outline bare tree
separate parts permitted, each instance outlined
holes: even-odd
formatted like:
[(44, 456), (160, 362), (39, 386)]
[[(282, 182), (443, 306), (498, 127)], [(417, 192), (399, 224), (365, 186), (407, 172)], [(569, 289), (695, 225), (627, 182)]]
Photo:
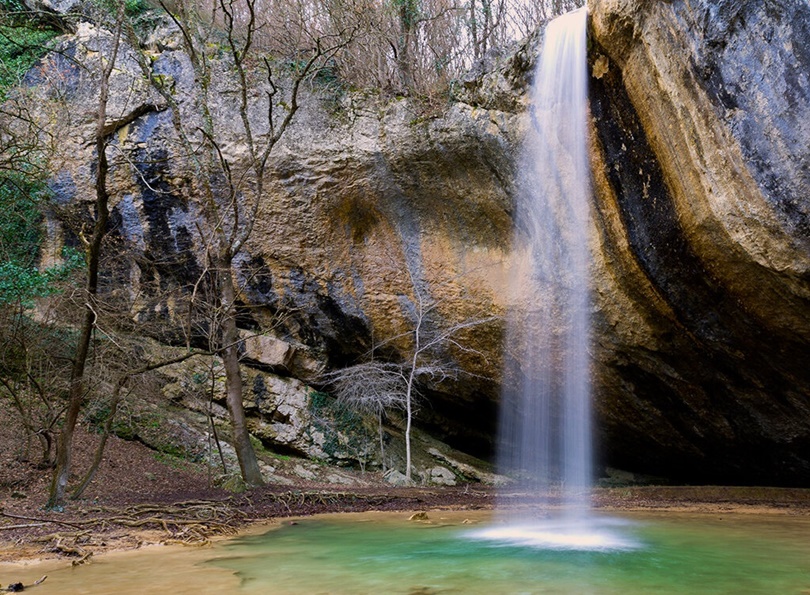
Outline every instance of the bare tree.
[(107, 57), (99, 54), (100, 77), (95, 130), (95, 149), (97, 161), (95, 181), (95, 219), (91, 236), (85, 240), (85, 248), (87, 268), (86, 275), (84, 314), (72, 363), (67, 411), (57, 442), (56, 461), (47, 504), (51, 508), (62, 505), (70, 471), (73, 435), (85, 392), (84, 374), (93, 330), (97, 319), (97, 308), (95, 302), (98, 291), (102, 241), (108, 232), (109, 210), (109, 194), (107, 186), (107, 178), (109, 166), (107, 158), (107, 146), (109, 139), (116, 131), (107, 126), (107, 110), (110, 78), (118, 56), (125, 16), (123, 0), (118, 3), (110, 53)]
[(358, 32), (348, 50), (342, 54), (338, 67), (341, 76), (355, 85), (409, 93), (420, 96), (443, 95), (449, 85), (492, 49), (505, 47), (530, 35), (546, 20), (584, 4), (584, 0), (541, 0), (534, 2), (511, 0), (353, 0), (336, 3), (329, 0), (297, 0), (311, 6), (313, 13), (321, 16), (324, 30), (328, 30), (329, 23), (351, 20), (358, 26)]
[[(359, 410), (377, 414), (380, 422), (384, 411), (392, 408), (403, 409), (405, 413), (405, 448), (406, 452), (405, 477), (410, 482), (412, 478), (412, 458), (411, 437), (413, 420), (416, 414), (423, 387), (457, 377), (461, 372), (453, 360), (451, 353), (479, 353), (464, 344), (463, 334), (476, 328), (499, 320), (496, 316), (470, 318), (454, 323), (444, 320), (440, 313), (441, 300), (431, 297), (427, 286), (409, 271), (414, 301), (406, 300), (405, 317), (408, 328), (405, 332), (383, 339), (368, 355), (369, 360), (327, 374), (324, 379), (332, 385), (338, 399)], [(374, 359), (374, 355), (381, 348), (394, 346), (401, 355), (398, 360), (386, 362)]]
[[(243, 478), (249, 486), (261, 485), (263, 480), (249, 435), (242, 401), (243, 393), (238, 350), (240, 339), (237, 324), (237, 307), (242, 291), (234, 271), (234, 262), (251, 236), (259, 208), (266, 197), (266, 174), (271, 154), (289, 127), (300, 106), (302, 84), (346, 44), (342, 35), (323, 36), (299, 34), (287, 48), (287, 54), (276, 57), (276, 64), (287, 62), (286, 71), (278, 77), (279, 67), (255, 48), (255, 36), (265, 24), (257, 10), (257, 0), (218, 0), (211, 5), (180, 0), (170, 6), (160, 3), (180, 31), (195, 76), (193, 86), (182, 91), (192, 109), (188, 112), (179, 102), (171, 81), (151, 70), (151, 63), (143, 62), (145, 73), (171, 109), (175, 129), (180, 142), (180, 154), (190, 165), (202, 215), (198, 228), (204, 255), (204, 272), (193, 292), (192, 307), (210, 311), (206, 318), (214, 325), (207, 330), (214, 351), (222, 358), (225, 369), (226, 400), (233, 432), (233, 441)], [(217, 83), (235, 87), (237, 125), (228, 131), (246, 151), (246, 157), (230, 155), (223, 145), (225, 115), (216, 113), (214, 98)], [(213, 299), (203, 300), (200, 292), (207, 288)], [(280, 89), (280, 78), (285, 79), (286, 93)], [(265, 117), (258, 120), (253, 114), (254, 108)]]
[(386, 471), (385, 454), (385, 446), (383, 421), (387, 411), (394, 409), (404, 409), (407, 390), (407, 378), (400, 364), (373, 359), (370, 361), (361, 363), (324, 374), (322, 379), (326, 384), (331, 386), (339, 402), (362, 415), (371, 415), (377, 419), (382, 471)]
[(67, 378), (69, 374), (70, 347), (67, 335), (51, 324), (53, 320), (46, 314), (41, 315), (39, 320), (33, 320), (28, 314), (28, 305), (21, 300), (12, 303), (5, 302), (0, 310), (0, 397), (7, 397), (19, 416), (25, 435), (25, 445), (19, 454), (20, 460), (31, 460), (32, 443), (37, 440), (41, 447), (38, 465), (49, 468), (53, 463), (54, 440), (58, 423), (64, 412), (65, 403), (63, 396), (67, 391)]
[(292, 43), (304, 47), (315, 37), (325, 38), (350, 29), (354, 31), (350, 41), (332, 65), (334, 72), (344, 82), (357, 87), (378, 89), (388, 93), (407, 93), (419, 96), (443, 96), (450, 84), (492, 49), (506, 46), (531, 34), (543, 21), (583, 4), (585, 0), (541, 0), (534, 2), (507, 0), (289, 0), (271, 2), (264, 0), (255, 4), (257, 19), (266, 25), (256, 30), (256, 43), (265, 50), (277, 53)]

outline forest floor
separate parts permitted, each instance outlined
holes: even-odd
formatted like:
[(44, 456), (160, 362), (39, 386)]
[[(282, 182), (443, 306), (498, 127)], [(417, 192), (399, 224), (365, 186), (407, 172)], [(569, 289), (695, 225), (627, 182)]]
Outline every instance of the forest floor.
[[(417, 511), (444, 508), (478, 510), (494, 507), (495, 489), (476, 484), (447, 487), (424, 486), (401, 488), (386, 484), (379, 473), (357, 473), (358, 482), (350, 486), (301, 481), (293, 485), (269, 485), (237, 494), (213, 486), (205, 467), (161, 456), (142, 444), (111, 437), (99, 472), (81, 500), (69, 500), (62, 511), (44, 510), (51, 472), (18, 460), (11, 448), (0, 448), (0, 563), (63, 557), (79, 563), (106, 551), (137, 548), (150, 543), (206, 544), (220, 536), (233, 535), (255, 522), (279, 518), (333, 512), (357, 512), (374, 510)], [(628, 486), (595, 489), (593, 500), (596, 508), (608, 510), (665, 510), (705, 513), (734, 513), (810, 515), (810, 490), (785, 488), (680, 486)], [(82, 431), (77, 434), (74, 468), (83, 469), (91, 458), (95, 437)]]

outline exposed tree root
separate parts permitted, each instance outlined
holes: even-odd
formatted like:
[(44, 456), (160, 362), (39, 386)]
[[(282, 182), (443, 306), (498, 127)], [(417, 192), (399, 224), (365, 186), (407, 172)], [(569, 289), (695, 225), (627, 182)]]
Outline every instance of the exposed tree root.
[(208, 545), (215, 537), (235, 534), (239, 528), (254, 520), (267, 520), (274, 517), (305, 515), (322, 512), (402, 509), (421, 506), (432, 498), (439, 499), (440, 493), (431, 491), (375, 492), (334, 491), (313, 489), (277, 491), (265, 489), (221, 500), (188, 500), (165, 504), (148, 503), (136, 504), (121, 508), (110, 508), (102, 506), (83, 506), (79, 514), (66, 518), (60, 514), (44, 512), (36, 516), (24, 516), (6, 513), (0, 508), (0, 515), (18, 521), (8, 527), (17, 527), (24, 521), (23, 531), (30, 525), (32, 531), (42, 530), (50, 524), (56, 525), (58, 530), (38, 537), (29, 537), (29, 541), (41, 543), (44, 551), (64, 556), (78, 564), (89, 561), (92, 552), (106, 549), (109, 543), (125, 542), (128, 548), (136, 545), (131, 536), (133, 532), (149, 531), (146, 541), (188, 545)]
[(0, 591), (5, 592), (21, 592), (25, 590), (41, 584), (47, 579), (47, 575), (45, 575), (30, 585), (25, 585), (21, 582), (15, 583), (10, 584), (8, 587), (0, 589)]
[(101, 544), (98, 535), (121, 528), (155, 529), (165, 533), (164, 543), (178, 543), (186, 545), (208, 545), (214, 536), (235, 534), (238, 528), (246, 522), (246, 513), (237, 509), (230, 500), (216, 502), (191, 500), (167, 505), (145, 504), (134, 505), (121, 510), (110, 510), (100, 507), (91, 509), (92, 517), (84, 519), (73, 519), (69, 522), (48, 518), (36, 518), (10, 514), (0, 510), (0, 516), (33, 522), (28, 524), (7, 526), (2, 528), (38, 527), (54, 524), (70, 527), (76, 531), (52, 533), (33, 538), (34, 542), (44, 543), (42, 550), (73, 558), (73, 565), (86, 563), (92, 555), (92, 546)]

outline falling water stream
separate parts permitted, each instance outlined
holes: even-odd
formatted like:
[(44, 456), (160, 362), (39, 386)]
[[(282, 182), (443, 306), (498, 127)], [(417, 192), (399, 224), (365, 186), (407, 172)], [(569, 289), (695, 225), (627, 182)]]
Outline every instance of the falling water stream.
[[(547, 27), (533, 85), (526, 137), (519, 171), (514, 250), (518, 263), (513, 277), (511, 313), (508, 322), (505, 377), (499, 438), (499, 469), (518, 480), (501, 499), (512, 506), (502, 506), (503, 523), (486, 534), (493, 538), (563, 547), (602, 547), (617, 539), (591, 522), (589, 493), (592, 473), (592, 454), (590, 421), (589, 318), (589, 208), (591, 196), (586, 124), (587, 104), (586, 9), (580, 9), (553, 20)], [(554, 509), (552, 518), (539, 521), (538, 515), (547, 515)], [(513, 506), (519, 500), (525, 507)]]
[(589, 273), (588, 214), (590, 191), (586, 123), (587, 116), (585, 10), (577, 10), (549, 23), (532, 91), (532, 106), (520, 172), (515, 251), (521, 261), (513, 279), (513, 309), (507, 339), (510, 361), (504, 390), (499, 459), (501, 470), (518, 473), (522, 484), (540, 491), (560, 485), (566, 506), (577, 509), (587, 508), (587, 491), (591, 478), (589, 347)]

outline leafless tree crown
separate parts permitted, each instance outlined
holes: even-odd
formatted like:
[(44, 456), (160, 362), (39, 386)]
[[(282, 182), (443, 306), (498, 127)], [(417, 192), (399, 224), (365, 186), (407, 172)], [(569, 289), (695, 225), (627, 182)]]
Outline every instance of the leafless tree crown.
[[(536, 2), (525, 0), (257, 0), (253, 2), (224, 1), (227, 11), (218, 10), (220, 20), (233, 19), (237, 29), (255, 29), (253, 43), (274, 55), (288, 56), (294, 66), (296, 51), (302, 64), (317, 44), (346, 42), (346, 46), (330, 63), (324, 78), (335, 77), (355, 87), (380, 89), (384, 91), (429, 94), (443, 89), (491, 50), (504, 47), (531, 34), (543, 21), (583, 5), (583, 0), (540, 0)], [(195, 0), (201, 13), (207, 10), (207, 4)]]

